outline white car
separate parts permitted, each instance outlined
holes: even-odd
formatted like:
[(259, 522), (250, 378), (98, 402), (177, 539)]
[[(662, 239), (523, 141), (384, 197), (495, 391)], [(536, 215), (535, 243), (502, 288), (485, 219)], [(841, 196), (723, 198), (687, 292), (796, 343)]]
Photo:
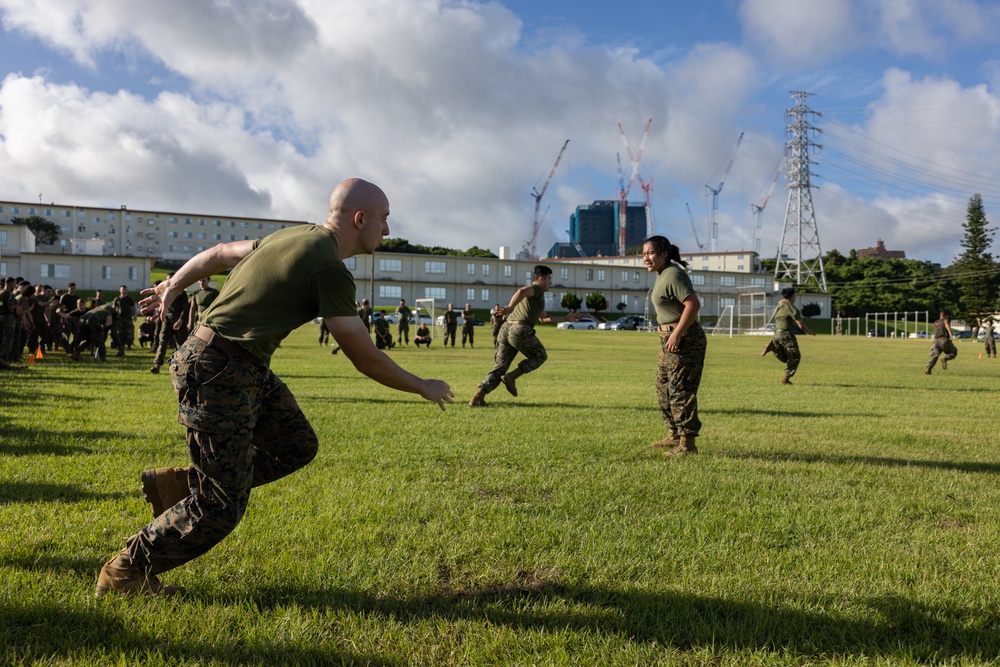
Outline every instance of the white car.
[(593, 330), (597, 328), (599, 324), (598, 320), (592, 316), (588, 315), (584, 315), (578, 321), (565, 321), (557, 324), (557, 329), (582, 330)]
[[(393, 325), (397, 324), (397, 316), (395, 312), (391, 313), (387, 313), (385, 317), (387, 322)], [(424, 323), (429, 326), (432, 325), (432, 320), (428, 315), (420, 314), (419, 317), (419, 323)], [(418, 325), (418, 316), (411, 315), (410, 324), (415, 326)]]

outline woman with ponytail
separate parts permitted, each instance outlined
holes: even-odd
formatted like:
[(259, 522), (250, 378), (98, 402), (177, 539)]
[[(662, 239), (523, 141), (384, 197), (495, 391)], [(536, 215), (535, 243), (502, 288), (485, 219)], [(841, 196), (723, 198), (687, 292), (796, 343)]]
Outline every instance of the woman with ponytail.
[(705, 333), (697, 319), (701, 303), (684, 268), (688, 265), (680, 258), (679, 249), (664, 236), (652, 236), (643, 244), (642, 257), (648, 271), (658, 273), (649, 295), (659, 324), (660, 350), (656, 378), (656, 389), (659, 406), (669, 433), (667, 438), (653, 443), (653, 447), (666, 448), (666, 455), (675, 456), (698, 452), (695, 442), (701, 427), (697, 406), (697, 394), (703, 369), (707, 343)]

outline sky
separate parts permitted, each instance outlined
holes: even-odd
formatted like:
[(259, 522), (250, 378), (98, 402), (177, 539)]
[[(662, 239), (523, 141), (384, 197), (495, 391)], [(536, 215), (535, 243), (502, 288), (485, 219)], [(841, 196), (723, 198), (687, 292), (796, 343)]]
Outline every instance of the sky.
[[(519, 251), (530, 243), (536, 197), (543, 188), (535, 246), (542, 256), (554, 242), (568, 240), (569, 215), (579, 206), (619, 197), (618, 161), (628, 179), (631, 169), (622, 134), (636, 153), (649, 122), (638, 172), (647, 183), (657, 233), (666, 235), (684, 252), (754, 250), (759, 220), (761, 256), (774, 258), (784, 231), (788, 193), (783, 158), (791, 90), (808, 92), (813, 207), (822, 252), (872, 247), (879, 240), (910, 257), (950, 265), (959, 253), (968, 198), (980, 193), (991, 223), (1000, 212), (1000, 2), (966, 0), (704, 0), (700, 2), (561, 0), (172, 0), (0, 0), (0, 199), (323, 222), (331, 187), (352, 175), (379, 183), (391, 199), (390, 236), (425, 245)], [(642, 204), (644, 191), (635, 180), (628, 200)], [(566, 139), (569, 144), (545, 189), (546, 180)]]

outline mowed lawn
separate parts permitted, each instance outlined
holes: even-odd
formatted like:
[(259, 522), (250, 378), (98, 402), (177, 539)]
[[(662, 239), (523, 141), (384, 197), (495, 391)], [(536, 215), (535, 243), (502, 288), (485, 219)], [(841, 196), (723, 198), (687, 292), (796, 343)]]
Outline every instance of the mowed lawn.
[(184, 464), (187, 456), (169, 375), (150, 375), (148, 350), (99, 364), (50, 353), (38, 365), (0, 375), (0, 659), (3, 665), (361, 665), (803, 665), (987, 664), (1000, 662), (1000, 494), (997, 419), (1000, 361), (978, 358), (983, 345), (963, 340), (949, 370), (922, 374), (930, 341), (800, 336), (804, 359), (793, 386), (779, 386), (782, 364), (759, 356), (765, 337), (711, 337), (700, 399), (704, 427), (697, 456), (672, 461), (648, 446), (665, 435), (652, 387), (659, 339), (650, 333), (540, 329), (550, 361), (520, 381), (516, 400), (501, 387), (481, 410), (464, 405), (492, 363), (488, 328), (479, 328), (476, 349), (400, 349), (390, 353), (404, 368), (451, 382), (457, 402), (445, 412), (413, 395), (393, 392), (360, 376), (345, 358), (317, 345), (311, 324), (292, 334), (273, 362), (321, 436), (319, 457), (301, 472), (255, 491), (243, 522), (230, 537), (203, 557), (161, 577), (188, 587), (183, 598), (93, 599), (99, 567), (150, 517), (138, 483), (143, 468)]

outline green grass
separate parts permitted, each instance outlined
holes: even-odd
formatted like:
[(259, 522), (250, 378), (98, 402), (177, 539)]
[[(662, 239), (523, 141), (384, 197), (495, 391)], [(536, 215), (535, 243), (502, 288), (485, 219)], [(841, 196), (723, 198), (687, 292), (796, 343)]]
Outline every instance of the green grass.
[[(987, 664), (1000, 662), (1000, 533), (996, 421), (998, 361), (977, 358), (982, 345), (963, 340), (949, 370), (923, 375), (929, 341), (800, 336), (804, 359), (793, 386), (780, 386), (781, 364), (758, 356), (765, 337), (711, 338), (700, 398), (704, 427), (697, 456), (669, 461), (648, 446), (664, 434), (652, 391), (658, 341), (653, 333), (540, 330), (551, 357), (543, 368), (519, 381), (520, 398), (494, 391), (487, 410), (457, 404), (444, 413), (415, 395), (393, 392), (361, 377), (345, 359), (315, 345), (315, 325), (290, 336), (273, 361), (321, 436), (321, 453), (307, 469), (254, 492), (244, 523), (213, 551), (161, 578), (189, 589), (181, 599), (93, 599), (99, 565), (148, 519), (137, 477), (144, 467), (184, 464), (185, 450), (168, 376), (148, 374), (149, 351), (103, 364), (73, 363), (57, 352), (31, 367), (0, 376), (0, 665), (303, 665), (316, 664), (431, 665), (803, 665)], [(492, 364), (488, 327), (480, 327), (477, 349), (399, 349), (391, 355), (410, 371), (449, 380), (463, 404)]]

